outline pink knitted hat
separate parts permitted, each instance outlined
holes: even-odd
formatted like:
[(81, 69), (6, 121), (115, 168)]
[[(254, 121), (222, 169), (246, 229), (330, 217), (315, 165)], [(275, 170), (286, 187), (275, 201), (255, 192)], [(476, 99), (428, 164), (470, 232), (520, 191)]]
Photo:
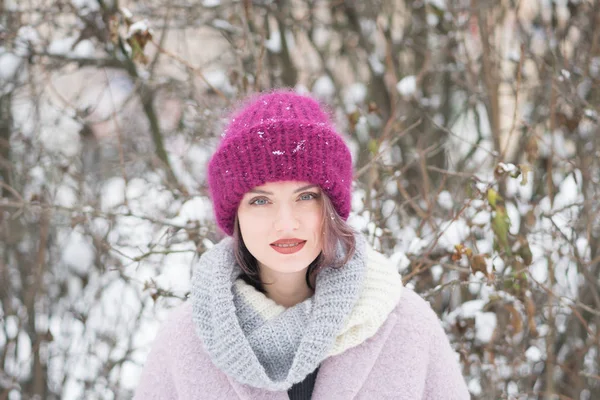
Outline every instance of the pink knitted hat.
[(208, 182), (218, 226), (228, 235), (232, 235), (237, 208), (244, 194), (253, 188), (269, 182), (286, 181), (304, 181), (319, 185), (330, 198), (337, 212), (345, 221), (348, 217), (351, 203), (352, 165), (350, 152), (343, 139), (335, 130), (327, 115), (314, 99), (289, 91), (277, 91), (254, 97), (232, 118), (215, 153), (210, 160), (208, 168)]

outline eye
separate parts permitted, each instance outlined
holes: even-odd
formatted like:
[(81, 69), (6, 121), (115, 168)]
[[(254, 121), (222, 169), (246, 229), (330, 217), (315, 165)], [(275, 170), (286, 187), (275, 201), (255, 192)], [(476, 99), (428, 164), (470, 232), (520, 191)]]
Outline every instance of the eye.
[(315, 193), (310, 192), (308, 193), (304, 193), (299, 196), (300, 200), (310, 200), (318, 198), (318, 195)]
[(250, 201), (251, 206), (252, 205), (256, 205), (259, 206), (266, 205), (268, 202), (269, 201), (265, 198), (257, 198)]

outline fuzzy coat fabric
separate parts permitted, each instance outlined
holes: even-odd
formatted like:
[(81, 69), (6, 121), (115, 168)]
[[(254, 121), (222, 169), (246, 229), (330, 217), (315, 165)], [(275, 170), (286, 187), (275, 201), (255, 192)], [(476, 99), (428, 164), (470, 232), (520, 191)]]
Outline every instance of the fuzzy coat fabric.
[[(312, 400), (381, 399), (412, 400), (419, 399), (436, 399), (461, 400), (470, 398), (457, 358), (457, 354), (453, 351), (437, 316), (427, 302), (410, 289), (404, 287), (401, 300), (374, 336), (338, 355), (329, 357), (321, 364), (316, 381)], [(284, 400), (289, 398), (286, 391), (271, 392), (241, 384), (224, 374), (212, 364), (196, 332), (192, 317), (192, 308), (189, 302), (176, 309), (160, 331), (149, 355), (134, 399), (145, 400), (161, 399), (204, 400), (244, 399), (249, 400)]]

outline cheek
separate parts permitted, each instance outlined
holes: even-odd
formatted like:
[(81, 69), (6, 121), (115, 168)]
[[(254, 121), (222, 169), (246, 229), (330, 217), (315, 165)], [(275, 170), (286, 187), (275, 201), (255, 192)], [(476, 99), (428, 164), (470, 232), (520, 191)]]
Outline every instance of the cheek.
[(245, 211), (238, 213), (238, 220), (240, 224), (240, 228), (242, 232), (255, 232), (259, 230), (264, 228), (264, 220), (258, 213)]
[(323, 224), (322, 215), (320, 211), (312, 213), (309, 217), (308, 215), (304, 220), (307, 224), (306, 227), (311, 231), (314, 236), (315, 241), (320, 245), (322, 241), (323, 237)]
[(259, 237), (261, 237), (260, 231), (265, 226), (257, 222), (255, 217), (254, 219), (251, 213), (238, 213), (238, 219), (239, 225), (242, 238), (246, 246), (251, 253), (255, 251), (257, 239)]

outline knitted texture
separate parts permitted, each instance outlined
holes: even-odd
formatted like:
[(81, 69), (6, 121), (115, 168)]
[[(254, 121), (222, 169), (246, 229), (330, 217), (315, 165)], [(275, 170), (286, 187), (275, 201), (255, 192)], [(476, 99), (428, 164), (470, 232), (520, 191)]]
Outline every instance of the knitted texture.
[(277, 91), (259, 96), (251, 101), (232, 118), (208, 167), (208, 182), (218, 226), (226, 233), (232, 236), (235, 213), (243, 195), (253, 188), (269, 182), (286, 181), (304, 181), (319, 185), (331, 199), (338, 214), (346, 221), (350, 210), (352, 171), (352, 164), (350, 152), (343, 139), (337, 132), (318, 102), (311, 98), (288, 91)]
[[(403, 288), (401, 278), (393, 264), (383, 255), (368, 246), (366, 251), (367, 257), (367, 266), (365, 279), (358, 299), (343, 327), (338, 333), (334, 345), (328, 355), (333, 356), (359, 345), (376, 333), (399, 302)], [(240, 297), (243, 304), (251, 307), (254, 313), (258, 315), (262, 321), (272, 320), (287, 310), (283, 307), (239, 278), (234, 285), (234, 292)]]
[[(260, 310), (252, 307), (236, 289), (235, 283), (241, 272), (235, 261), (231, 238), (227, 238), (203, 254), (194, 271), (191, 294), (194, 321), (197, 331), (212, 362), (223, 372), (237, 381), (253, 387), (275, 391), (287, 390), (313, 372), (331, 352), (337, 337), (359, 299), (366, 273), (366, 241), (362, 235), (356, 234), (356, 252), (342, 269), (324, 268), (317, 277), (315, 294), (310, 298), (266, 320), (262, 318)], [(337, 257), (345, 256), (340, 244), (337, 250)]]
[[(311, 400), (382, 400), (386, 399), (403, 400), (466, 400), (471, 398), (461, 372), (458, 355), (452, 348), (437, 316), (428, 303), (408, 287), (403, 287), (401, 300), (375, 335), (361, 344), (333, 357), (329, 357), (321, 363)], [(193, 322), (193, 308), (190, 301), (186, 301), (171, 312), (169, 318), (162, 324), (144, 366), (136, 391), (134, 400), (291, 400), (287, 391), (269, 391), (242, 384), (222, 372), (211, 360)]]

